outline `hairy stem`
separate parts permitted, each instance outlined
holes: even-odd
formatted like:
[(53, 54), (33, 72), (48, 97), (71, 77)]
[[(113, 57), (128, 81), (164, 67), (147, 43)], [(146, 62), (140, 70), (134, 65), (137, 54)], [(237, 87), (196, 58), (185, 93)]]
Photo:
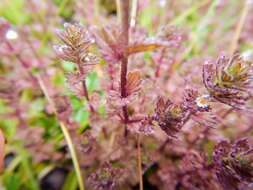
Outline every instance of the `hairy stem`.
[(82, 83), (84, 94), (85, 97), (87, 101), (89, 101), (89, 97), (87, 88), (86, 84), (86, 80), (83, 80)]
[(95, 112), (94, 108), (90, 102), (90, 99), (88, 93), (86, 82), (85, 78), (82, 82), (83, 89), (85, 98), (86, 98), (90, 111), (93, 113)]
[[(121, 15), (121, 19), (122, 37), (122, 46), (124, 46), (126, 48), (128, 46), (129, 34), (129, 0), (121, 0), (120, 3)], [(127, 55), (124, 55), (124, 56), (121, 63), (121, 95), (122, 97), (126, 97), (126, 90), (127, 74), (127, 69), (128, 59)]]
[(137, 139), (137, 153), (138, 163), (138, 167), (139, 183), (139, 189), (142, 190), (143, 190), (143, 184), (142, 171), (142, 167), (141, 152), (141, 136), (142, 135), (138, 134)]
[[(83, 90), (84, 95), (87, 101), (89, 101), (89, 97), (87, 88), (85, 78), (82, 82)], [(83, 75), (84, 74), (84, 70), (82, 66), (81, 65), (81, 61), (79, 57), (78, 61), (79, 60), (76, 64), (78, 65), (78, 69), (81, 74)]]
[[(120, 0), (119, 4), (120, 4), (121, 21), (122, 37), (122, 44), (124, 47), (125, 49), (128, 45), (129, 37), (129, 0)], [(127, 74), (128, 56), (126, 55), (124, 55), (121, 62), (121, 81), (120, 83), (121, 97), (124, 98), (127, 96), (126, 88), (127, 80)], [(127, 106), (123, 106), (122, 110), (123, 112), (124, 119), (124, 123), (127, 123), (128, 121), (128, 117)], [(127, 126), (126, 127), (127, 129)]]
[[(88, 105), (90, 109), (91, 112), (94, 112), (95, 111), (93, 107), (90, 103), (89, 100), (90, 102), (90, 100), (87, 87), (86, 82), (85, 78), (84, 80), (83, 78), (82, 84), (84, 96), (88, 103)], [(84, 74), (84, 70), (82, 66), (81, 68), (81, 62), (79, 58), (79, 61), (77, 63), (79, 71), (81, 74)]]

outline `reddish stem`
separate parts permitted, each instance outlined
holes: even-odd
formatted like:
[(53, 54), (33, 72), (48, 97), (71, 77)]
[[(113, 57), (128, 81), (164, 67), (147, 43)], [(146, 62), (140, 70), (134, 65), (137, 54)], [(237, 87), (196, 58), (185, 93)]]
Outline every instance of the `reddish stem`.
[[(128, 45), (129, 39), (129, 0), (121, 0), (120, 2), (121, 16), (121, 20), (122, 38), (122, 45), (125, 49)], [(121, 91), (121, 97), (124, 98), (127, 96), (126, 86), (127, 82), (127, 70), (128, 60), (128, 56), (125, 54), (122, 59), (121, 64), (121, 81), (120, 85)], [(124, 118), (124, 122), (127, 123), (128, 121), (128, 117), (127, 106), (123, 106), (122, 109)]]
[[(88, 103), (88, 105), (90, 109), (90, 110), (93, 114), (95, 111), (93, 107), (90, 103), (90, 100), (87, 88), (86, 81), (84, 78), (82, 82), (83, 92), (85, 97)], [(81, 74), (84, 74), (84, 70), (82, 66), (81, 68), (81, 60), (79, 59), (78, 63), (77, 61), (78, 68)]]

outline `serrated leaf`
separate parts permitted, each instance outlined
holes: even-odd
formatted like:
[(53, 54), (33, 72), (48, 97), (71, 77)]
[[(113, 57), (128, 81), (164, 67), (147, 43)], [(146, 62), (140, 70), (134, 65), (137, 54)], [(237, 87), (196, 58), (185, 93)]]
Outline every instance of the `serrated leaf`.
[(127, 95), (130, 95), (139, 91), (140, 89), (141, 79), (141, 75), (139, 71), (131, 71), (133, 72), (129, 72), (127, 76), (127, 83), (126, 85)]

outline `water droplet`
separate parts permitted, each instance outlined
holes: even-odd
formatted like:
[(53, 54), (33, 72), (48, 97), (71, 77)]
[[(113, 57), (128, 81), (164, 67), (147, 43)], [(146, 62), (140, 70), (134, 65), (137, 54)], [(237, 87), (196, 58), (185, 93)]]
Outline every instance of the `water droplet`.
[(65, 23), (63, 24), (64, 28), (66, 28), (70, 26), (70, 24), (69, 23)]
[(6, 39), (10, 40), (14, 40), (18, 38), (18, 34), (15, 30), (9, 29), (6, 33), (5, 35)]

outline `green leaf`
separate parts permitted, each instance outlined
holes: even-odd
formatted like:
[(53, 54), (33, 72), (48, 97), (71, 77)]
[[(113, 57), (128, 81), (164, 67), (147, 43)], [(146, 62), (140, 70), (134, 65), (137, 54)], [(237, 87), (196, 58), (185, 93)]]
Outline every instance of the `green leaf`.
[(24, 170), (20, 173), (22, 173), (22, 177), (24, 181), (29, 181), (29, 183), (24, 184), (27, 185), (28, 189), (35, 190), (39, 190), (39, 185), (37, 179), (35, 177), (34, 171), (31, 164), (32, 164), (30, 155), (24, 149), (22, 150), (21, 148), (20, 153), (23, 158), (21, 162), (21, 169)]
[(71, 105), (73, 109), (74, 110), (78, 110), (82, 108), (84, 106), (82, 101), (75, 96), (71, 96), (70, 99)]
[(3, 181), (4, 185), (6, 188), (6, 190), (19, 190), (21, 185), (21, 181), (19, 176), (17, 175), (19, 174), (11, 173), (5, 173), (4, 178), (3, 176)]
[(89, 122), (89, 112), (83, 109), (79, 109), (81, 110), (78, 110), (75, 116), (75, 120), (80, 123), (81, 126), (87, 126), (87, 125)]
[(76, 190), (78, 186), (76, 175), (74, 171), (71, 171), (68, 175), (63, 186), (62, 190)]
[(0, 119), (0, 124), (1, 128), (4, 132), (6, 138), (9, 139), (7, 138), (11, 138), (15, 135), (16, 131), (16, 127), (18, 123), (18, 121), (13, 119)]
[(90, 92), (94, 92), (93, 91), (98, 89), (99, 87), (99, 80), (96, 72), (92, 72), (90, 73), (89, 73), (86, 79), (88, 91)]
[(75, 67), (75, 66), (72, 62), (64, 61), (63, 60), (62, 65), (65, 71), (69, 72), (74, 71)]
[(53, 79), (53, 83), (56, 85), (60, 86), (64, 85), (65, 79), (64, 74), (62, 72), (58, 72), (54, 75)]
[(29, 19), (29, 16), (25, 10), (24, 12), (24, 0), (10, 0), (12, 1), (7, 0), (5, 1), (1, 0), (0, 9), (0, 15), (8, 20), (13, 24), (22, 24), (26, 23)]
[(42, 98), (38, 98), (38, 99), (32, 101), (31, 103), (30, 110), (29, 109), (30, 113), (29, 115), (38, 115), (38, 112), (40, 112), (44, 110), (45, 102), (46, 101)]

